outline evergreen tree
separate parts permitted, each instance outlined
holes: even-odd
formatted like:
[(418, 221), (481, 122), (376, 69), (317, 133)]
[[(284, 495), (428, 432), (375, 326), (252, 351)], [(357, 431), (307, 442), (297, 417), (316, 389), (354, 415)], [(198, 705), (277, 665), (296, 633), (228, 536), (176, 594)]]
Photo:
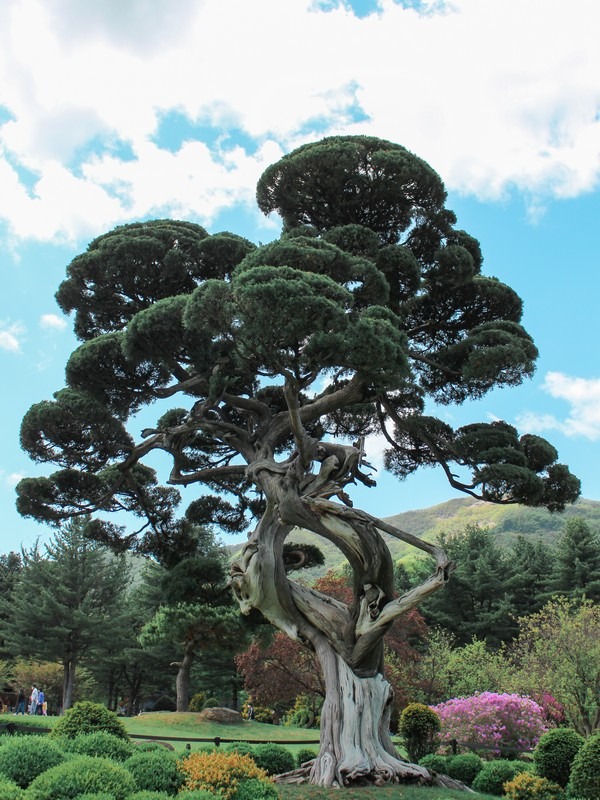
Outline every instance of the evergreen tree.
[(88, 540), (85, 534), (86, 519), (69, 522), (56, 532), (43, 555), (36, 549), (23, 555), (25, 563), (9, 600), (2, 603), (4, 613), (11, 612), (0, 624), (10, 655), (60, 661), (63, 668), (62, 708), (66, 711), (72, 704), (76, 668), (87, 657), (101, 658), (110, 641), (123, 609), (125, 593), (128, 583), (128, 571), (123, 557), (116, 557), (99, 544)]
[[(177, 487), (202, 484), (186, 511), (189, 521), (240, 530), (260, 519), (233, 567), (232, 586), (243, 613), (256, 609), (294, 639), (310, 643), (322, 664), (327, 696), (321, 719), (322, 745), (309, 779), (324, 786), (351, 780), (420, 779), (422, 771), (396, 758), (388, 735), (391, 691), (382, 675), (385, 634), (393, 622), (447, 582), (451, 566), (444, 551), (352, 506), (352, 484), (376, 485), (365, 461), (364, 437), (379, 432), (389, 445), (385, 467), (401, 480), (422, 466), (440, 465), (453, 488), (484, 500), (560, 509), (578, 497), (580, 487), (551, 444), (500, 421), (453, 427), (425, 412), (427, 399), (449, 406), (480, 398), (496, 387), (516, 386), (533, 373), (538, 350), (521, 323), (523, 303), (512, 289), (484, 272), (479, 242), (457, 227), (441, 179), (429, 165), (399, 145), (371, 136), (340, 136), (301, 146), (264, 171), (256, 190), (260, 210), (279, 213), (285, 226), (281, 238), (260, 248), (230, 233), (211, 235), (194, 223), (159, 220), (124, 225), (96, 239), (71, 264), (56, 297), (65, 313), (75, 312), (75, 331), (81, 341), (66, 368), (67, 387), (29, 409), (21, 428), (21, 444), (34, 460), (58, 465), (49, 476), (22, 479), (17, 488), (20, 513), (50, 522), (102, 508), (104, 512), (126, 509), (148, 522), (141, 535), (124, 537), (123, 546), (144, 546), (148, 535), (162, 538), (181, 498)], [(353, 598), (348, 606), (286, 578), (283, 545), (294, 527), (306, 528), (334, 542), (351, 564)], [(397, 599), (394, 594), (393, 563), (383, 532), (396, 537), (435, 557), (435, 574)], [(158, 419), (135, 440), (136, 414), (141, 408), (162, 406)], [(168, 455), (171, 467), (165, 487), (146, 460), (158, 450)]]
[(555, 567), (551, 587), (554, 592), (574, 598), (587, 598), (594, 601), (600, 600), (600, 539), (597, 533), (591, 529), (587, 522), (580, 517), (574, 517), (567, 521), (564, 531), (558, 543), (555, 561)]

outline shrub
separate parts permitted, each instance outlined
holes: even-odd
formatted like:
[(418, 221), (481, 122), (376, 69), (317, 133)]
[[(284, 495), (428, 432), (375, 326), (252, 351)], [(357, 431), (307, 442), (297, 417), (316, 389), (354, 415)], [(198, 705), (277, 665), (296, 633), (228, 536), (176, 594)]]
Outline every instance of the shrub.
[(404, 738), (410, 760), (417, 762), (428, 753), (433, 753), (437, 747), (438, 739), (438, 733), (440, 729), (440, 719), (437, 713), (426, 705), (419, 703), (413, 703), (406, 706), (400, 715), (399, 732)]
[[(243, 781), (239, 784), (235, 796), (235, 800), (279, 800), (279, 793), (273, 784), (265, 781), (254, 778), (249, 780)], [(189, 800), (186, 796), (185, 800)]]
[(447, 774), (451, 777), (464, 783), (471, 786), (475, 778), (483, 768), (483, 762), (481, 758), (474, 753), (467, 753), (454, 756), (449, 761), (447, 770)]
[(205, 700), (204, 704), (204, 708), (216, 708), (220, 706), (218, 699), (213, 697), (210, 697)]
[(207, 698), (205, 692), (197, 692), (190, 701), (189, 706), (189, 712), (199, 712), (203, 710)]
[(560, 800), (564, 795), (564, 791), (562, 787), (557, 784), (552, 782), (545, 778), (528, 772), (523, 772), (504, 784), (504, 794), (511, 800)]
[(573, 762), (579, 750), (585, 741), (583, 737), (574, 730), (566, 728), (557, 728), (547, 731), (540, 739), (533, 754), (536, 771), (540, 776), (565, 788), (568, 782)]
[[(170, 800), (171, 796), (164, 792), (158, 792), (145, 790), (141, 790), (143, 791), (135, 792), (128, 796), (127, 800)], [(186, 800), (190, 800), (187, 797)], [(212, 797), (211, 800), (215, 800)]]
[(173, 753), (163, 749), (162, 751), (144, 752), (136, 752), (124, 762), (124, 766), (132, 775), (139, 790), (146, 790), (164, 792), (170, 795), (176, 795), (184, 782), (184, 775), (180, 770), (177, 758)]
[(297, 751), (296, 756), (296, 764), (299, 768), (305, 763), (312, 760), (316, 758), (318, 754), (317, 752), (311, 749), (306, 748), (305, 750), (304, 748)]
[(37, 777), (28, 788), (26, 796), (27, 800), (73, 800), (83, 794), (106, 793), (113, 796), (115, 800), (124, 800), (137, 789), (130, 773), (122, 766), (106, 759), (87, 756), (77, 756), (52, 768)]
[(276, 775), (293, 770), (295, 767), (295, 760), (291, 752), (282, 745), (274, 744), (261, 744), (254, 747), (252, 757), (260, 769), (262, 769), (269, 775)]
[(546, 732), (548, 727), (543, 709), (530, 698), (514, 694), (485, 692), (468, 697), (451, 699), (434, 707), (441, 720), (441, 738), (443, 743), (449, 743), (453, 740), (463, 743), (492, 747), (492, 753), (510, 757), (515, 749), (520, 751), (533, 750), (542, 734)]
[(222, 746), (222, 750), (226, 752), (233, 752), (246, 755), (253, 757), (253, 748), (251, 744), (247, 742), (232, 742), (226, 744)]
[(447, 774), (449, 759), (448, 757), (432, 753), (429, 753), (419, 759), (418, 764), (425, 767), (430, 770), (443, 774)]
[(571, 771), (570, 779), (567, 789), (570, 796), (579, 798), (583, 800), (598, 800), (600, 796), (600, 735), (598, 733), (585, 741), (574, 759)]
[(150, 741), (142, 741), (134, 743), (134, 752), (163, 752), (167, 749), (163, 745), (156, 741), (148, 740)]
[(99, 731), (104, 731), (124, 739), (128, 740), (128, 735), (124, 725), (115, 713), (107, 709), (103, 704), (86, 701), (82, 701), (75, 704), (61, 716), (48, 736), (55, 738), (65, 737), (73, 739), (79, 734), (86, 733), (93, 733)]
[[(86, 793), (82, 795), (78, 795), (76, 800), (115, 800), (114, 795), (104, 792), (95, 792), (91, 793)], [(130, 800), (131, 795), (126, 799)]]
[(124, 761), (132, 755), (133, 751), (133, 746), (131, 742), (107, 732), (103, 731), (98, 731), (94, 733), (79, 734), (73, 739), (67, 741), (67, 746), (70, 751), (78, 754), (99, 757), (104, 757), (116, 761)]
[[(254, 778), (261, 780), (267, 780), (266, 772), (260, 769), (250, 756), (231, 752), (215, 751), (211, 753), (194, 752), (181, 763), (181, 768), (186, 777), (185, 786), (186, 790), (204, 789), (220, 796), (226, 800), (234, 798), (239, 785), (242, 781)], [(187, 795), (185, 791), (181, 796), (187, 799)]]
[[(181, 794), (181, 800), (215, 800), (218, 796), (213, 793), (206, 790), (196, 789), (197, 790), (187, 791)], [(135, 795), (134, 798), (128, 798), (128, 800), (135, 800)], [(149, 796), (148, 800), (153, 800)]]
[(23, 800), (25, 795), (21, 787), (14, 782), (0, 775), (0, 797), (3, 800)]
[(498, 759), (484, 764), (482, 769), (475, 778), (472, 785), (473, 790), (480, 793), (501, 796), (503, 795), (503, 787), (505, 783), (515, 778), (517, 774), (528, 770), (528, 767), (522, 762), (512, 760)]
[(25, 788), (39, 775), (64, 761), (64, 755), (56, 743), (48, 740), (45, 736), (30, 735), (22, 737), (14, 737), (4, 743), (0, 750), (0, 772), (20, 787)]

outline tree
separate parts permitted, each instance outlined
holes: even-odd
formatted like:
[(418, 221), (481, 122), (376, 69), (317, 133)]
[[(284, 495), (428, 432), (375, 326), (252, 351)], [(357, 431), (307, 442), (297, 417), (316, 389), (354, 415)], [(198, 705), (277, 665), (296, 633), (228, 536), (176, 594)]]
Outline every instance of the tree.
[(128, 582), (128, 572), (123, 560), (114, 556), (104, 547), (87, 539), (84, 533), (86, 519), (70, 522), (56, 532), (43, 557), (36, 548), (25, 554), (24, 566), (10, 598), (2, 604), (10, 609), (10, 615), (1, 623), (6, 645), (12, 655), (60, 661), (63, 671), (62, 710), (66, 710), (72, 706), (76, 669), (84, 658), (99, 650), (110, 640), (111, 632), (122, 609), (122, 602)]
[(519, 636), (509, 650), (514, 676), (514, 690), (539, 698), (549, 691), (564, 708), (569, 724), (586, 737), (600, 729), (600, 607), (588, 600), (580, 601), (571, 598), (557, 597), (551, 601), (539, 612), (520, 620)]
[[(185, 512), (192, 522), (241, 530), (254, 515), (260, 519), (233, 568), (232, 585), (243, 612), (259, 609), (275, 626), (314, 649), (322, 666), (327, 697), (321, 718), (321, 750), (309, 778), (322, 786), (365, 779), (431, 778), (427, 770), (398, 760), (387, 732), (392, 694), (382, 674), (384, 635), (393, 622), (446, 582), (451, 566), (443, 550), (351, 506), (351, 484), (376, 485), (365, 459), (364, 438), (378, 431), (389, 444), (386, 467), (401, 480), (422, 466), (441, 465), (452, 487), (484, 500), (561, 509), (579, 495), (579, 483), (546, 440), (519, 432), (506, 422), (476, 423), (455, 430), (425, 411), (426, 398), (447, 406), (480, 397), (495, 387), (517, 385), (532, 374), (538, 350), (521, 324), (522, 304), (515, 292), (495, 278), (483, 276), (479, 242), (456, 226), (441, 179), (429, 165), (399, 145), (369, 136), (332, 137), (298, 148), (265, 171), (256, 188), (260, 210), (280, 213), (285, 225), (280, 239), (259, 248), (229, 232), (210, 236), (198, 224), (161, 220), (122, 226), (94, 240), (70, 265), (56, 296), (63, 311), (75, 313), (75, 330), (82, 343), (67, 362), (67, 387), (28, 410), (21, 428), (21, 444), (34, 460), (56, 464), (59, 470), (43, 478), (24, 478), (17, 487), (19, 512), (48, 522), (97, 509), (130, 511), (148, 523), (143, 533), (124, 536), (124, 545), (143, 549), (148, 535), (161, 538), (181, 497), (176, 487), (201, 486)], [(310, 530), (337, 544), (351, 566), (353, 598), (349, 606), (287, 578), (283, 555), (284, 540), (295, 526)], [(393, 564), (383, 533), (403, 540), (433, 556), (433, 576), (395, 599)], [(125, 425), (140, 409), (163, 404), (165, 413), (136, 441)], [(165, 488), (145, 461), (157, 450), (169, 454), (172, 466)], [(95, 533), (117, 543), (122, 533), (113, 528)]]
[(577, 598), (586, 597), (597, 602), (600, 598), (600, 538), (581, 517), (575, 517), (567, 520), (564, 531), (558, 542), (554, 573), (552, 577), (551, 587), (555, 592)]
[(199, 652), (211, 649), (223, 649), (223, 642), (233, 641), (239, 644), (243, 641), (242, 629), (239, 610), (231, 608), (233, 599), (227, 585), (223, 554), (208, 531), (197, 530), (195, 538), (189, 538), (196, 543), (194, 549), (187, 557), (173, 563), (168, 568), (164, 567), (153, 570), (160, 576), (161, 602), (154, 615), (141, 630), (140, 641), (144, 647), (166, 642), (175, 645), (177, 661), (171, 663), (177, 667), (176, 688), (176, 709), (183, 712), (188, 710), (190, 694), (190, 678), (192, 666)]

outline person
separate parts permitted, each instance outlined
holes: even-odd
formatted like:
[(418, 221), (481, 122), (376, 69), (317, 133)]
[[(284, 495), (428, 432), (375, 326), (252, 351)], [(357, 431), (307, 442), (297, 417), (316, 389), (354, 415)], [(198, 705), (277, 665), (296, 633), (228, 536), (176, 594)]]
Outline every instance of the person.
[(32, 715), (36, 715), (37, 712), (38, 698), (39, 693), (36, 685), (34, 684), (32, 688), (30, 699), (30, 709), (29, 713)]
[(247, 715), (249, 720), (254, 720), (255, 716), (255, 712), (252, 704), (248, 704), (248, 706)]
[(21, 713), (23, 716), (25, 713), (25, 692), (23, 688), (21, 688), (18, 694), (16, 707), (15, 711), (15, 715)]
[(46, 705), (45, 700), (45, 695), (42, 689), (39, 689), (38, 694), (38, 701), (37, 710), (40, 714), (44, 714), (44, 706)]

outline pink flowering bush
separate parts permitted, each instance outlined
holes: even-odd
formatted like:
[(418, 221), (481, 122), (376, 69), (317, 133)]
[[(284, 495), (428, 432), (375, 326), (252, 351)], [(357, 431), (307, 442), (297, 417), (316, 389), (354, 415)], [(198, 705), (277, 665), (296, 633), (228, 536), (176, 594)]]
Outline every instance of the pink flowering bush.
[(474, 748), (485, 748), (483, 755), (517, 757), (517, 751), (533, 750), (542, 734), (548, 730), (547, 718), (542, 708), (530, 698), (514, 694), (483, 692), (469, 697), (452, 699), (433, 707), (441, 721), (440, 741), (444, 744), (450, 744), (453, 739), (460, 745), (464, 743)]

